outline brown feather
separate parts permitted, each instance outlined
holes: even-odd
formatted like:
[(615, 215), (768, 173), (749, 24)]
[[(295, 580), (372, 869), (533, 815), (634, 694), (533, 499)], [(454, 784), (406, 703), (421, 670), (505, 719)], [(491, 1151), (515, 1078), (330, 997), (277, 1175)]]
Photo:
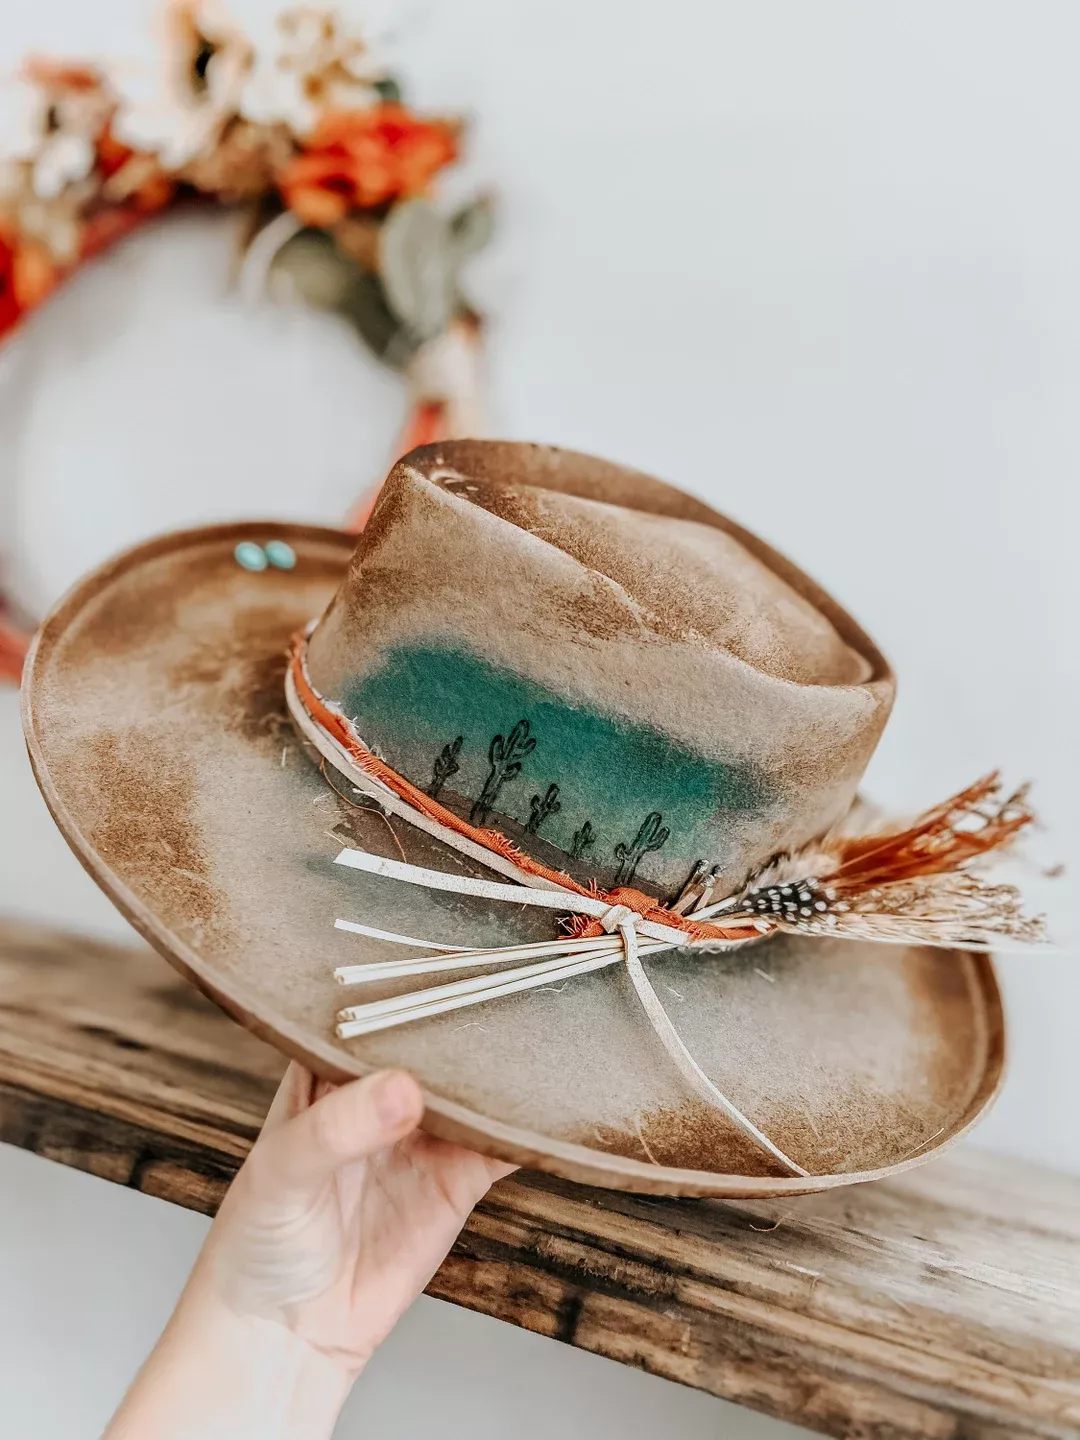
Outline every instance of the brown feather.
[(1004, 850), (1035, 818), (1027, 800), (1026, 785), (1002, 800), (999, 774), (994, 771), (949, 800), (925, 813), (906, 829), (863, 837), (845, 837), (835, 840), (836, 865), (828, 874), (829, 882), (837, 891), (856, 892), (919, 877), (953, 872), (996, 851)]
[(750, 917), (774, 930), (852, 938), (950, 946), (988, 946), (1004, 938), (1033, 943), (1044, 938), (1042, 919), (1025, 916), (1019, 893), (1012, 885), (990, 884), (977, 873), (980, 863), (1006, 849), (1034, 819), (1025, 787), (1002, 799), (999, 775), (994, 772), (902, 828), (880, 828), (874, 834), (850, 835), (839, 829), (798, 853), (778, 856), (753, 878), (734, 902), (724, 908), (723, 925), (735, 924)]

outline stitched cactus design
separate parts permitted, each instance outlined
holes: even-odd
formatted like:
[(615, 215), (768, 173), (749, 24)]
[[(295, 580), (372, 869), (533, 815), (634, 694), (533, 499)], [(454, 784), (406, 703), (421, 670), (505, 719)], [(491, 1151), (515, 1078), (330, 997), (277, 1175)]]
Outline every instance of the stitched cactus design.
[(620, 863), (615, 879), (615, 885), (629, 885), (635, 877), (639, 864), (646, 854), (661, 849), (668, 839), (670, 832), (668, 828), (661, 825), (662, 817), (661, 812), (651, 812), (643, 821), (631, 845), (620, 842), (614, 848), (615, 857)]
[(489, 749), (489, 761), (491, 768), (482, 790), (470, 813), (470, 822), (475, 825), (485, 825), (504, 783), (515, 778), (521, 771), (523, 761), (535, 749), (536, 739), (530, 736), (530, 728), (528, 719), (521, 719), (506, 737), (500, 734), (492, 739)]
[(431, 782), (427, 788), (427, 794), (434, 799), (438, 798), (447, 780), (461, 769), (458, 760), (463, 744), (463, 736), (459, 735), (444, 747), (434, 763)]
[(562, 807), (558, 798), (559, 786), (553, 783), (549, 785), (542, 796), (538, 794), (532, 797), (530, 803), (530, 815), (525, 827), (526, 833), (537, 834), (540, 827), (548, 817), (559, 812)]
[(574, 860), (580, 860), (586, 857), (587, 852), (593, 847), (596, 839), (596, 833), (592, 827), (591, 822), (587, 820), (584, 825), (574, 832), (570, 852), (570, 858)]

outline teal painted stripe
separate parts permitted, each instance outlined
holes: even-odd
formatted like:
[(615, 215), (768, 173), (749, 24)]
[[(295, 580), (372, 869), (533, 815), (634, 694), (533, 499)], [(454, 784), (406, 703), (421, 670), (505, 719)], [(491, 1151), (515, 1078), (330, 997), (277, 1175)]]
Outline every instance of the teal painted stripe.
[(340, 700), (362, 735), (397, 769), (420, 785), (429, 786), (437, 757), (461, 736), (461, 746), (452, 748), (443, 764), (458, 766), (446, 776), (446, 786), (475, 800), (492, 784), (500, 761), (510, 769), (499, 788), (492, 809), (528, 825), (535, 795), (546, 809), (539, 822), (542, 836), (566, 852), (586, 821), (592, 826), (595, 856), (614, 855), (616, 845), (633, 843), (638, 825), (651, 813), (660, 812), (671, 835), (668, 853), (717, 859), (717, 831), (725, 819), (770, 809), (775, 797), (759, 772), (747, 764), (716, 762), (689, 751), (653, 729), (570, 704), (564, 697), (468, 652), (428, 647), (399, 648), (384, 655), (375, 670), (350, 682)]

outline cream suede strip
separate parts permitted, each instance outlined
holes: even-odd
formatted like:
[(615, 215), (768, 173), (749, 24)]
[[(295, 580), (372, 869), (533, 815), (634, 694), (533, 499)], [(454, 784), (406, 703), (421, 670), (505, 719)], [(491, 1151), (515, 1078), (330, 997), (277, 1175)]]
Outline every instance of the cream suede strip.
[[(438, 960), (419, 960), (340, 968), (334, 974), (341, 983), (362, 983), (456, 969), (488, 968), (531, 955), (535, 962), (493, 976), (481, 975), (383, 1000), (347, 1007), (339, 1013), (337, 1031), (341, 1039), (353, 1038), (570, 978), (622, 961), (649, 1022), (677, 1069), (697, 1095), (720, 1110), (746, 1136), (793, 1174), (804, 1176), (808, 1174), (773, 1143), (705, 1074), (681, 1039), (642, 967), (640, 955), (659, 953), (688, 945), (687, 933), (646, 920), (626, 906), (567, 890), (542, 890), (442, 872), (348, 848), (337, 855), (335, 863), (402, 882), (493, 901), (583, 914), (600, 921), (608, 935), (596, 938), (561, 939), (499, 950), (460, 950)], [(397, 943), (435, 948), (430, 942), (417, 942), (409, 937), (380, 932), (378, 937)], [(338, 920), (338, 928), (368, 929)]]

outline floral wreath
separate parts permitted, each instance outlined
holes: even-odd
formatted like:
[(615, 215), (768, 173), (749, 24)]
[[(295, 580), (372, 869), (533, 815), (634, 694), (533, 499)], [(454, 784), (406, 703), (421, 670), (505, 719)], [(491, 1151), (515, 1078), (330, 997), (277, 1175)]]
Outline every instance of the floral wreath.
[[(446, 215), (430, 199), (433, 180), (460, 155), (461, 120), (421, 115), (404, 104), (398, 83), (363, 39), (345, 29), (335, 11), (305, 6), (280, 13), (256, 41), (241, 29), (216, 0), (169, 0), (162, 16), (158, 73), (141, 76), (114, 66), (40, 59), (28, 60), (15, 81), (17, 141), (0, 170), (0, 341), (82, 264), (170, 206), (200, 202), (243, 207), (248, 217), (238, 278), (242, 293), (306, 301), (346, 316), (378, 359), (403, 374), (411, 411), (397, 451), (444, 438), (476, 434), (481, 319), (460, 288), (460, 269), (491, 235), (491, 201), (486, 195)], [(28, 638), (0, 597), (0, 678), (18, 680)], [(370, 494), (346, 517), (349, 528), (360, 529), (373, 502)]]

